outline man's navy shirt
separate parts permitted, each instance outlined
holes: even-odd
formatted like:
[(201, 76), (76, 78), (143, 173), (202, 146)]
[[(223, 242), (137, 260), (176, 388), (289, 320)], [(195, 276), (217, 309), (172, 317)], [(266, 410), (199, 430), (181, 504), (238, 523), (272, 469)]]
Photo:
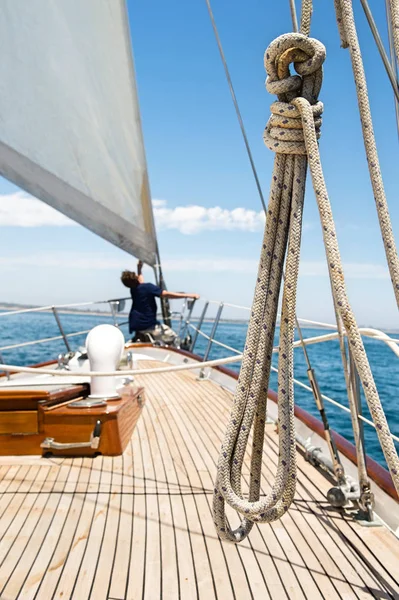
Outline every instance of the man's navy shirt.
[(155, 297), (161, 297), (162, 291), (160, 287), (151, 283), (143, 283), (138, 285), (135, 289), (131, 289), (131, 295), (133, 302), (129, 317), (129, 330), (131, 334), (134, 331), (141, 331), (155, 327), (158, 322), (156, 317), (157, 307)]

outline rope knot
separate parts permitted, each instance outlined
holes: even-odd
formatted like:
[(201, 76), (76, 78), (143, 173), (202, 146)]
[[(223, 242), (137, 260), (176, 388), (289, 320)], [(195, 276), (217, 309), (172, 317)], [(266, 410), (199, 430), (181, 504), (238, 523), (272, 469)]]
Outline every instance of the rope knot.
[[(319, 41), (298, 33), (283, 34), (273, 41), (266, 51), (264, 61), (267, 74), (266, 87), (267, 91), (278, 96), (278, 102), (273, 103), (271, 107), (272, 114), (265, 129), (264, 136), (264, 141), (267, 147), (273, 151), (284, 154), (294, 154), (305, 155), (306, 151), (302, 127), (302, 118), (296, 98), (306, 99), (311, 105), (317, 139), (320, 137), (321, 117), (324, 105), (317, 100), (322, 81), (322, 65), (326, 56), (325, 47)], [(289, 66), (292, 62), (298, 75), (290, 75)]]

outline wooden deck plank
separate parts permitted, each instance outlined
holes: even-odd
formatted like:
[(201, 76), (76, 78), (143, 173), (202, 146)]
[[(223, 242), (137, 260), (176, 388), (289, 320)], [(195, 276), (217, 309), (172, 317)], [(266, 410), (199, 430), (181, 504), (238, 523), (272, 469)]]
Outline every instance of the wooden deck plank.
[(117, 493), (121, 494), (122, 490), (123, 464), (123, 455), (113, 457), (112, 477), (111, 490), (111, 494)]
[[(339, 575), (338, 576), (335, 581), (334, 578), (335, 577), (331, 577), (331, 580), (334, 581), (340, 590), (340, 594), (341, 593), (345, 595), (348, 595), (348, 597), (353, 597), (353, 591), (351, 595), (348, 589), (348, 585), (345, 582), (341, 581)], [(191, 407), (194, 406), (198, 408), (199, 404), (198, 402), (197, 402), (190, 405)], [(357, 588), (357, 593), (360, 597), (363, 594), (359, 593), (359, 589), (361, 588)], [(327, 582), (327, 587), (330, 588), (329, 592), (331, 595), (331, 589), (328, 583)], [(324, 575), (322, 575), (325, 583), (326, 579)], [(207, 396), (208, 400), (208, 404), (210, 403), (209, 396)], [(291, 511), (290, 515), (295, 514), (295, 512)], [(340, 561), (344, 564), (345, 564), (345, 560)], [(331, 561), (326, 560), (327, 564)], [(332, 593), (333, 597), (335, 595), (333, 591)], [(203, 418), (207, 416), (203, 415), (202, 415)], [(213, 400), (215, 399), (212, 399), (212, 403), (214, 404)], [(283, 520), (287, 518), (288, 517), (284, 517)], [(324, 593), (326, 593), (326, 590), (324, 590)], [(310, 527), (308, 530), (311, 531)], [(319, 575), (316, 576), (319, 578)], [(344, 559), (344, 557), (340, 558)]]
[[(105, 527), (108, 515), (110, 500), (109, 493), (104, 492), (100, 492), (97, 496), (94, 513), (87, 536), (87, 543), (83, 554), (83, 558), (79, 567), (79, 572), (73, 590), (73, 597), (80, 598), (89, 598), (91, 595), (94, 577), (97, 570), (100, 554), (104, 540)], [(86, 501), (92, 499), (88, 497)], [(112, 550), (108, 547), (108, 551)]]
[(133, 458), (134, 456), (134, 470), (132, 474), (133, 492), (135, 494), (145, 494), (146, 490), (146, 486), (144, 469), (142, 451), (142, 446), (141, 441), (142, 437), (141, 432), (141, 420), (137, 427), (137, 431), (135, 435), (133, 435), (131, 443), (132, 453)]
[[(168, 441), (168, 449), (172, 449), (173, 460), (176, 476), (180, 483), (180, 488), (184, 499), (193, 497), (195, 503), (185, 504), (185, 511), (189, 527), (197, 578), (198, 593), (200, 597), (211, 597), (212, 588), (206, 584), (209, 580), (215, 588), (220, 587), (220, 582), (224, 581), (223, 592), (226, 598), (231, 597), (225, 582), (229, 582), (229, 577), (223, 552), (219, 541), (213, 531), (213, 522), (210, 523), (213, 535), (207, 535), (203, 528), (202, 514), (206, 515), (208, 522), (211, 515), (208, 501), (202, 495), (204, 481), (198, 477), (197, 469), (189, 469), (193, 463), (191, 453), (188, 460), (183, 455), (186, 439), (181, 435), (181, 431), (176, 425), (172, 412), (163, 398), (162, 393), (158, 391), (159, 401), (156, 395), (152, 396), (153, 403), (164, 416), (160, 421), (160, 428), (165, 430), (165, 437)], [(204, 471), (200, 475), (207, 475), (208, 479), (205, 483), (211, 491), (212, 483), (208, 473)], [(199, 537), (199, 528), (205, 540), (205, 547), (203, 546)], [(162, 384), (159, 389), (165, 390)]]
[(102, 456), (101, 476), (99, 489), (98, 491), (103, 494), (109, 494), (111, 490), (112, 475), (113, 465), (113, 457), (109, 456)]
[[(201, 410), (201, 401), (191, 404), (191, 410), (195, 411), (194, 422), (206, 423), (206, 427), (203, 428), (199, 437), (203, 440), (208, 439), (209, 443), (206, 444), (207, 453), (213, 449), (213, 460), (210, 464), (215, 469), (220, 444), (218, 435), (216, 445), (210, 434), (212, 431), (216, 436), (215, 425), (209, 415), (209, 410)], [(293, 562), (294, 567), (293, 569), (297, 579), (296, 588), (300, 584), (306, 592), (307, 597), (317, 597), (318, 591), (316, 586), (315, 586), (309, 573), (306, 569), (301, 557), (295, 556), (297, 563)], [(202, 402), (208, 403), (208, 393), (206, 391), (202, 398)], [(183, 406), (181, 410), (185, 410), (187, 415), (189, 409)], [(287, 551), (292, 553), (292, 545), (290, 545)], [(287, 540), (291, 541), (289, 537), (285, 537), (283, 541), (287, 542)], [(283, 554), (288, 557), (286, 549)], [(280, 539), (280, 545), (282, 545), (281, 537)], [(278, 534), (275, 539), (279, 539)]]
[[(39, 520), (48, 503), (50, 508), (50, 514), (54, 509), (54, 502), (58, 502), (58, 498), (45, 494), (41, 495), (33, 494), (32, 496), (35, 500), (32, 504), (29, 496), (18, 512), (17, 517), (22, 516), (23, 523), (21, 528), (18, 518), (14, 519), (13, 526), (11, 526), (2, 541), (2, 552), (3, 558), (0, 569), (0, 596), (1, 598), (5, 587), (11, 578), (11, 585), (21, 586), (23, 582), (24, 578), (25, 565), (23, 557), (27, 548), (29, 549), (29, 542)], [(22, 569), (22, 576), (19, 575)]]
[(173, 600), (179, 597), (179, 588), (178, 567), (176, 541), (175, 528), (170, 498), (167, 494), (162, 494), (158, 497), (159, 505), (159, 513), (161, 532), (160, 531), (161, 541), (162, 586), (162, 598)]
[[(44, 571), (39, 583), (36, 600), (45, 600), (52, 598), (68, 558), (83, 507), (85, 498), (78, 494), (74, 494), (73, 497), (65, 494), (65, 498), (71, 498), (71, 503), (64, 522), (60, 535), (56, 541), (56, 545), (53, 551), (48, 565)], [(38, 563), (35, 569), (39, 570), (43, 567), (42, 563)]]
[(146, 508), (147, 522), (147, 531), (145, 568), (144, 587), (145, 592), (144, 597), (149, 599), (161, 597), (162, 582), (161, 557), (161, 543), (160, 534), (161, 534), (158, 498), (156, 494), (147, 494), (147, 504)]
[(77, 578), (79, 573), (81, 563), (84, 555), (91, 526), (94, 516), (96, 504), (96, 496), (93, 494), (84, 498), (82, 509), (79, 515), (79, 519), (76, 530), (74, 532), (73, 540), (66, 557), (63, 562), (60, 574), (55, 591), (52, 597), (60, 600), (64, 600), (71, 596)]
[(23, 565), (23, 569), (19, 568), (18, 572), (10, 581), (4, 591), (4, 597), (17, 598), (21, 600), (32, 600), (35, 596), (48, 567), (53, 552), (65, 523), (69, 510), (72, 499), (70, 495), (64, 494), (57, 494), (51, 496), (39, 522), (34, 535), (32, 535), (31, 539), (20, 561), (19, 565)]
[[(168, 565), (167, 569), (163, 569), (163, 595), (172, 599), (178, 596), (179, 584), (178, 561), (178, 555), (176, 547), (176, 535), (170, 498), (167, 502), (162, 492), (159, 498), (161, 509), (162, 564)], [(201, 597), (201, 589), (205, 588), (208, 598), (212, 598), (212, 576), (210, 572), (207, 554), (195, 501), (192, 496), (186, 491), (183, 498), (184, 507), (188, 525), (193, 557), (199, 557), (195, 562), (198, 591)], [(154, 432), (156, 431), (157, 441), (162, 462), (163, 471), (161, 481), (167, 481), (167, 491), (174, 494), (179, 493), (181, 488), (175, 462), (172, 458), (168, 441), (168, 436), (164, 429), (166, 417), (164, 413), (166, 405), (161, 398), (158, 404), (152, 394), (153, 402), (148, 407), (148, 412)], [(182, 465), (181, 454), (177, 463)], [(178, 446), (174, 446), (176, 452)], [(174, 453), (175, 459), (178, 453)], [(173, 551), (172, 543), (175, 548)], [(162, 517), (166, 517), (166, 521)]]
[[(195, 427), (184, 405), (184, 402), (179, 399), (183, 397), (178, 393), (179, 388), (175, 388), (175, 393), (176, 401), (170, 407), (174, 420), (178, 424), (181, 434), (182, 441), (186, 444), (195, 464), (201, 480), (202, 488), (212, 490), (213, 486), (213, 480), (210, 474), (215, 472), (216, 466), (216, 460), (213, 459), (210, 451), (213, 440), (209, 439), (199, 423)], [(261, 574), (255, 557), (252, 552), (243, 554), (238, 550), (243, 572), (242, 577), (248, 581), (253, 595), (259, 594), (265, 598), (269, 597), (268, 592)], [(226, 587), (227, 573), (222, 580), (225, 588)], [(221, 567), (213, 569), (215, 573), (219, 573)], [(215, 580), (220, 584), (220, 577)], [(199, 398), (195, 397), (194, 402)], [(218, 439), (218, 446), (221, 444)], [(214, 559), (211, 564), (215, 564)], [(197, 464), (200, 459), (200, 465)]]
[(62, 461), (56, 478), (53, 487), (52, 491), (61, 493), (64, 491), (72, 466), (74, 463), (74, 458), (66, 458), (61, 460)]
[(122, 456), (123, 471), (122, 476), (122, 493), (125, 494), (133, 493), (134, 489), (133, 480), (133, 474), (135, 470), (134, 461), (133, 451), (132, 446), (132, 442), (131, 440)]
[(0, 565), (2, 564), (12, 545), (19, 536), (22, 529), (38, 496), (37, 494), (26, 495), (20, 494), (16, 494), (12, 501), (8, 506), (1, 519), (0, 524), (1, 539), (0, 544)]
[(126, 495), (121, 495), (120, 521), (117, 532), (115, 558), (110, 580), (109, 589), (109, 596), (113, 598), (121, 599), (126, 597), (127, 585), (129, 573), (129, 568), (132, 538), (134, 503), (134, 497), (132, 493), (126, 493)]
[[(216, 537), (214, 530), (211, 509), (212, 498), (209, 496), (207, 507), (208, 518), (211, 528), (206, 537), (209, 544), (211, 560), (214, 574), (216, 589), (221, 595), (226, 594), (226, 589), (231, 582), (235, 591), (240, 590), (240, 598), (250, 593), (250, 587), (257, 587), (264, 597), (268, 597), (268, 593), (264, 586), (263, 578), (259, 578), (259, 569), (255, 560), (249, 566), (248, 559), (244, 560), (237, 549), (229, 545), (222, 546), (220, 542)], [(203, 468), (197, 468), (203, 488), (212, 491), (213, 487), (213, 480), (210, 472), (215, 472), (216, 462), (212, 458), (209, 451), (208, 436), (201, 428), (201, 421), (196, 421), (198, 431), (190, 419), (183, 403), (179, 400), (183, 395), (183, 391), (177, 385), (174, 390), (176, 401), (169, 407), (174, 420), (179, 424), (182, 440), (187, 446), (191, 455), (192, 450), (199, 453), (203, 462)], [(215, 537), (216, 544), (211, 543), (212, 537)], [(197, 396), (193, 401), (196, 405)], [(216, 445), (220, 446), (219, 438)], [(218, 590), (222, 584), (223, 588)]]
[(143, 594), (145, 575), (146, 541), (147, 541), (146, 516), (146, 498), (144, 494), (138, 494), (134, 500), (132, 543), (130, 558), (129, 575), (126, 596), (127, 600), (136, 600), (136, 598), (142, 598)]
[[(254, 526), (249, 538), (238, 547), (220, 542), (214, 528), (211, 509), (217, 458), (231, 404), (231, 394), (209, 381), (198, 381), (193, 374), (179, 372), (136, 379), (146, 386), (147, 404), (130, 443), (122, 457), (70, 458), (52, 458), (41, 461), (16, 457), (0, 463), (0, 589), (5, 600), (18, 599), (78, 598), (82, 600), (176, 598), (298, 599), (311, 598), (399, 598), (399, 541), (386, 528), (366, 529), (326, 505), (325, 494), (331, 484), (298, 453), (298, 485), (293, 507), (278, 523)], [(268, 425), (263, 458), (262, 493), (270, 491), (278, 460), (278, 439), (273, 427)], [(249, 467), (247, 452), (243, 473), (243, 490), (248, 483)]]
[[(334, 584), (337, 589), (346, 597), (353, 597), (354, 592), (349, 591), (348, 585), (345, 581), (346, 577), (337, 573), (334, 568), (334, 564), (330, 559), (327, 553), (323, 553), (319, 569), (314, 570), (314, 579), (318, 581), (318, 586), (322, 583), (327, 586), (327, 590), (323, 590), (324, 595), (327, 593), (333, 596), (335, 595), (331, 588), (330, 584), (326, 581), (326, 577), (323, 572), (325, 567), (335, 570), (335, 573), (329, 573), (329, 578)], [(338, 564), (346, 565), (346, 570), (353, 579), (357, 580), (354, 584), (354, 588), (358, 597), (363, 597), (365, 584), (358, 577), (355, 570), (349, 568), (346, 559), (341, 554), (338, 558)], [(299, 510), (292, 509), (288, 515), (284, 516), (281, 522), (285, 528), (290, 516), (294, 521)], [(273, 463), (273, 467), (267, 475), (272, 479), (275, 471), (277, 456), (272, 454), (269, 455)], [(340, 554), (339, 549), (341, 545), (338, 540), (336, 544), (330, 544), (330, 550), (335, 555)], [(272, 435), (269, 439), (270, 443), (275, 446), (275, 451), (277, 452), (276, 436)], [(292, 533), (291, 538), (298, 541), (298, 537), (291, 528)], [(305, 550), (301, 550), (301, 556), (306, 558), (308, 554)], [(312, 527), (307, 527), (310, 538), (312, 534)], [(368, 573), (364, 579), (368, 579), (370, 584), (370, 577)], [(321, 495), (321, 499), (325, 504), (325, 496)], [(264, 469), (268, 470), (269, 465), (264, 465)], [(263, 482), (263, 491), (267, 482)], [(320, 535), (323, 536), (323, 529), (322, 526)], [(323, 477), (323, 483), (325, 487), (326, 482)], [(303, 571), (298, 572), (303, 576)], [(369, 589), (374, 589), (372, 584)], [(306, 464), (308, 471), (310, 466)], [(316, 524), (320, 526), (320, 521)], [(299, 462), (302, 460), (299, 456)], [(326, 541), (326, 535), (323, 540)], [(307, 565), (312, 569), (311, 565)], [(195, 405), (198, 407), (198, 403)]]
[[(375, 589), (377, 579), (385, 586), (387, 582), (389, 588), (399, 593), (398, 583), (389, 577), (386, 572), (382, 577), (381, 572), (385, 570), (373, 557), (367, 549), (363, 542), (364, 533), (368, 532), (371, 538), (381, 535), (396, 542), (396, 538), (386, 529), (366, 529), (350, 520), (343, 518), (340, 512), (327, 506), (325, 495), (319, 490), (322, 485), (328, 487), (322, 474), (313, 468), (311, 478), (301, 477), (298, 482), (298, 493), (305, 501), (307, 510), (303, 512), (310, 534), (316, 530), (318, 538), (325, 542), (325, 547), (334, 554), (337, 566), (345, 565), (345, 576), (352, 585), (358, 597), (364, 597), (364, 591)], [(309, 466), (302, 456), (298, 456), (298, 468), (304, 474), (309, 471)], [(269, 444), (275, 446), (274, 460), (276, 460), (277, 445), (275, 436), (269, 438)], [(357, 529), (360, 533), (360, 537), (356, 538), (351, 528)], [(371, 566), (374, 561), (374, 569), (366, 568), (365, 563)], [(334, 541), (333, 545), (327, 543), (329, 537)], [(385, 554), (386, 557), (391, 557), (391, 554)], [(371, 542), (370, 548), (374, 547)], [(352, 543), (347, 543), (350, 539)]]
[(91, 475), (92, 466), (96, 464), (96, 460), (85, 456), (82, 460), (81, 466), (77, 482), (76, 488), (76, 492), (84, 494), (88, 489), (89, 482)]
[(95, 494), (99, 492), (101, 482), (102, 474), (102, 468), (104, 457), (102, 456), (96, 456), (95, 458), (87, 457), (87, 467), (89, 471), (89, 477), (87, 485), (87, 493), (93, 493)]
[[(19, 491), (22, 484), (25, 488), (30, 487), (25, 484), (25, 480), (28, 476), (29, 471), (31, 467), (28, 465), (23, 465), (19, 468), (16, 467), (15, 471), (10, 469), (7, 479), (10, 478), (7, 487), (5, 491), (11, 493)], [(29, 482), (31, 485), (31, 480)]]
[(59, 470), (59, 466), (57, 465), (50, 465), (49, 470), (45, 480), (42, 485), (41, 492), (47, 492), (49, 493), (53, 491), (54, 485), (55, 482), (58, 475)]
[(6, 465), (0, 474), (1, 479), (0, 480), (0, 495), (10, 490), (10, 484), (14, 479), (18, 472), (22, 467), (19, 465), (14, 465), (10, 466)]
[(113, 569), (117, 543), (117, 537), (119, 530), (119, 525), (121, 509), (121, 494), (115, 492), (110, 495), (103, 541), (102, 541), (100, 553), (96, 568), (95, 575), (91, 592), (91, 596), (97, 600), (105, 600), (108, 596), (108, 592)]

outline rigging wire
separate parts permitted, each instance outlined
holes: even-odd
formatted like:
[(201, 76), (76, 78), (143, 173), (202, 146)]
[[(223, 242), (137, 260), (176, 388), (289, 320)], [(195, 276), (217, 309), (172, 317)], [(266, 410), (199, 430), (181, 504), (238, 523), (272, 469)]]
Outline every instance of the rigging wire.
[(378, 49), (385, 68), (386, 72), (388, 76), (395, 95), (397, 101), (399, 101), (399, 85), (397, 77), (388, 57), (382, 41), (376, 24), (367, 0), (360, 0), (362, 6), (371, 31)]
[(298, 32), (298, 24), (297, 13), (295, 4), (295, 0), (290, 0), (290, 7), (292, 22), (293, 31), (296, 32)]
[(246, 148), (249, 160), (262, 206), (265, 213), (267, 212), (266, 204), (255, 165), (246, 132), (241, 114), (235, 92), (221, 42), (211, 6), (210, 0), (205, 0), (214, 33), (228, 84), (239, 124)]
[(335, 0), (336, 14), (339, 31), (343, 47), (349, 48), (353, 74), (354, 76), (364, 143), (367, 158), (369, 174), (375, 202), (385, 252), (396, 301), (399, 308), (399, 259), (392, 227), (391, 218), (383, 182), (374, 131), (366, 78), (351, 0)]

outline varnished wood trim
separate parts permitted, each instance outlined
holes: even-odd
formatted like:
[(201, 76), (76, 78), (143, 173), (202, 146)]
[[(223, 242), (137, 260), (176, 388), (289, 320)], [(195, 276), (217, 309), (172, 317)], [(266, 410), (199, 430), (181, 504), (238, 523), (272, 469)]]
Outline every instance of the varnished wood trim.
[(37, 411), (27, 410), (29, 411), (0, 411), (0, 435), (9, 434), (15, 434), (38, 433), (38, 422)]
[(77, 385), (71, 385), (60, 389), (50, 390), (9, 388), (11, 389), (0, 389), (0, 410), (7, 410), (11, 411), (20, 410), (36, 410), (39, 403), (40, 404), (48, 406), (71, 400), (80, 396), (87, 396), (89, 388), (88, 384), (81, 384)]

